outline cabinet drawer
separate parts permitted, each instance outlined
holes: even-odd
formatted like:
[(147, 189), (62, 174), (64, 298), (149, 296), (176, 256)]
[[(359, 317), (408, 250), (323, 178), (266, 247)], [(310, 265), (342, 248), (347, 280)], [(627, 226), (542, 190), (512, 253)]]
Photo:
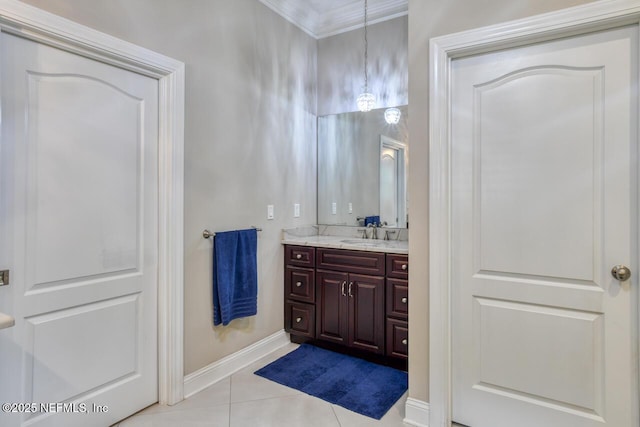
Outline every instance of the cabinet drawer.
[(285, 299), (290, 299), (303, 302), (314, 303), (315, 301), (315, 273), (314, 269), (310, 269), (286, 266), (285, 275)]
[(338, 250), (322, 248), (317, 248), (317, 267), (331, 270), (382, 276), (385, 274), (385, 253), (344, 250)]
[(311, 338), (315, 338), (315, 306), (310, 304), (287, 302), (285, 305), (285, 328), (287, 332), (300, 336)]
[(408, 274), (409, 264), (407, 255), (387, 254), (387, 276), (390, 277), (405, 279), (408, 279)]
[(407, 359), (408, 355), (408, 323), (405, 321), (387, 318), (387, 328), (386, 351), (387, 356), (398, 357), (398, 358)]
[(405, 280), (388, 278), (386, 286), (386, 315), (388, 316), (395, 317), (407, 320), (408, 316), (408, 282)]
[(285, 248), (285, 265), (291, 265), (307, 267), (315, 267), (315, 247), (299, 246), (294, 246), (286, 245)]

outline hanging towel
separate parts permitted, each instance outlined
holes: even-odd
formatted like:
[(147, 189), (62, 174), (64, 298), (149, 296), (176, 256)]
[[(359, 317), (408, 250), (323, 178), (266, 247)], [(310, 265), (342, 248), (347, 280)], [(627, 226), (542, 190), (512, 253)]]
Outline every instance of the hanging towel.
[(380, 223), (380, 216), (366, 216), (364, 222), (364, 226), (368, 226), (370, 224), (378, 226)]
[(252, 316), (257, 314), (257, 229), (252, 229), (216, 233), (214, 239), (213, 280), (213, 301), (214, 325), (228, 325), (231, 320), (238, 318)]

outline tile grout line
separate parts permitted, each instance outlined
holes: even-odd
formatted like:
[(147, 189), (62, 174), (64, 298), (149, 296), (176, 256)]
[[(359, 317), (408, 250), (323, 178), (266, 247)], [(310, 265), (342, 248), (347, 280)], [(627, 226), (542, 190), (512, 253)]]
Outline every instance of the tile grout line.
[(332, 411), (336, 420), (338, 424), (338, 426), (342, 427), (342, 425), (338, 417), (334, 407), (334, 404), (330, 404)]
[(232, 423), (231, 416), (231, 408), (232, 392), (233, 380), (233, 376), (236, 374), (232, 374), (229, 378), (229, 394), (228, 413), (228, 427), (231, 427), (231, 421)]

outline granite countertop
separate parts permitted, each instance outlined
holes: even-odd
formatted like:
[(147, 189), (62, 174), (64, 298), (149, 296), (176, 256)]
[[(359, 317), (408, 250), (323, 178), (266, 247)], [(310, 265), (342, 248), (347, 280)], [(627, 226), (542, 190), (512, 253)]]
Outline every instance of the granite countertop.
[(283, 233), (282, 244), (286, 244), (302, 246), (308, 246), (341, 249), (402, 254), (408, 254), (408, 241), (398, 240), (365, 239), (356, 237), (324, 235), (301, 235), (294, 233), (290, 233), (285, 230)]

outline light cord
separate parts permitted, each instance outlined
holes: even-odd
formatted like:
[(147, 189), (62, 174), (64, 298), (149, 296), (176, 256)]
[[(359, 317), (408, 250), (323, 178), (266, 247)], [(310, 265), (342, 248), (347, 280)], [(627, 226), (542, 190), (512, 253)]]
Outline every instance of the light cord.
[(364, 0), (365, 5), (364, 10), (364, 40), (365, 44), (364, 61), (364, 72), (365, 88), (365, 92), (368, 92), (368, 36), (367, 32), (368, 16), (368, 0)]

